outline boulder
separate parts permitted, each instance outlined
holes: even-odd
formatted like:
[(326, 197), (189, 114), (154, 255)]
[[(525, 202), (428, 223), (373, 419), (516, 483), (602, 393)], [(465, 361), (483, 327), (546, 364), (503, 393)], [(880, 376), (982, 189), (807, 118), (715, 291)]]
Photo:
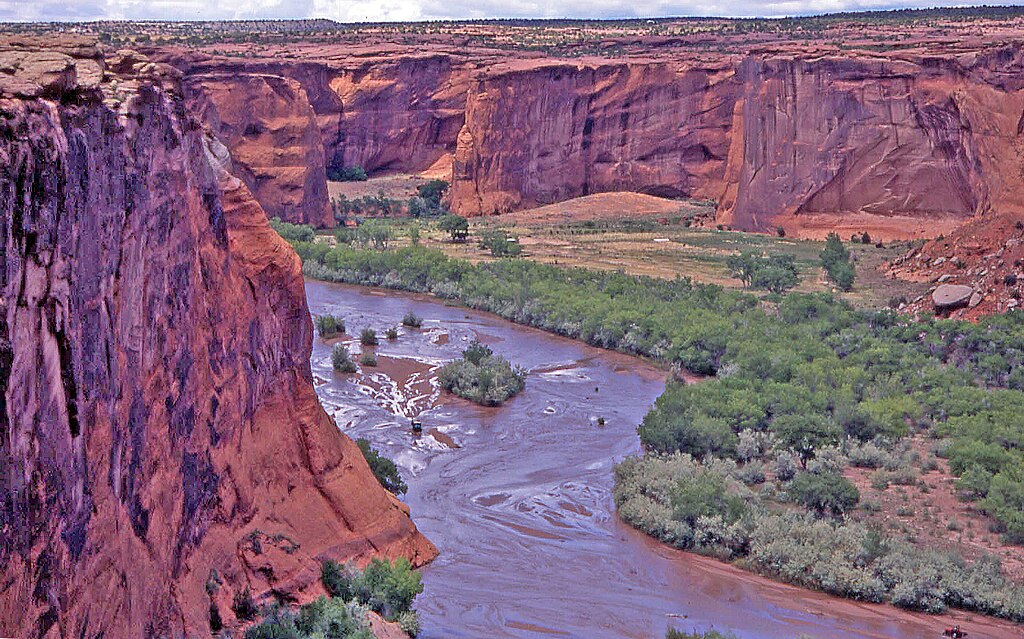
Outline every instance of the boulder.
[(936, 310), (949, 310), (966, 306), (974, 293), (974, 289), (970, 286), (954, 284), (942, 284), (935, 289), (932, 294), (932, 299)]

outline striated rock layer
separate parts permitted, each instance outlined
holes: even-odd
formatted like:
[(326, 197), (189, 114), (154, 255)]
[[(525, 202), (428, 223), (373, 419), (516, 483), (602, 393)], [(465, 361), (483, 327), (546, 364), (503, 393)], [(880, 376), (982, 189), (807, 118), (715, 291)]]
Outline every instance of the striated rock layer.
[(0, 41), (0, 241), (5, 259), (0, 281), (0, 635), (22, 637), (143, 637), (208, 635), (211, 601), (230, 627), (232, 595), (242, 589), (300, 602), (318, 591), (318, 559), (404, 555), (421, 564), (437, 552), (411, 523), (406, 508), (378, 485), (355, 445), (339, 432), (314, 395), (308, 361), (312, 336), (298, 259), (266, 223), (266, 216), (242, 181), (230, 175), (227, 151), (184, 112), (176, 71), (125, 51), (107, 58), (89, 43), (73, 43), (62, 49), (28, 40)]
[(595, 192), (634, 191), (667, 197), (717, 197), (730, 146), (728, 134), (738, 87), (730, 67), (685, 67), (664, 63), (649, 63), (567, 64), (530, 65), (485, 75), (476, 81), (467, 98), (466, 122), (459, 135), (454, 158), (452, 195), (454, 209), (465, 214), (490, 214), (548, 204)]
[(452, 152), (463, 121), (469, 69), (465, 60), (444, 55), (410, 53), (396, 57), (376, 55), (340, 60), (240, 60), (158, 49), (151, 52), (158, 59), (170, 61), (185, 71), (190, 108), (206, 121), (231, 150), (234, 175), (244, 180), (268, 214), (292, 222), (334, 226), (326, 189), (327, 170), (359, 165), (373, 171), (413, 172), (426, 168)]
[[(323, 211), (321, 169), (360, 165), (370, 171), (422, 171), (448, 157), (452, 161), (450, 207), (465, 215), (503, 213), (599, 192), (632, 191), (671, 197), (707, 198), (719, 202), (715, 223), (760, 232), (784, 225), (791, 234), (822, 236), (830, 230), (870, 230), (878, 238), (934, 236), (979, 215), (1024, 205), (1015, 186), (1024, 167), (1019, 141), (1024, 102), (1021, 44), (973, 44), (933, 51), (922, 45), (892, 52), (823, 50), (821, 46), (767, 45), (756, 51), (712, 54), (669, 43), (662, 46), (620, 43), (625, 56), (561, 59), (532, 53), (457, 46), (303, 45), (266, 50), (263, 57), (218, 57), (187, 50), (157, 49), (152, 53), (182, 69), (191, 88), (207, 96), (217, 109), (199, 109), (215, 128), (221, 127), (243, 178), (268, 210), (294, 221), (318, 221)], [(272, 99), (283, 103), (272, 119), (258, 108), (248, 117), (242, 105)], [(273, 191), (304, 194), (305, 203), (282, 209)], [(297, 158), (311, 158), (304, 173), (293, 171)], [(276, 176), (274, 186), (264, 186), (260, 173)], [(309, 134), (311, 118), (318, 124), (319, 141)]]

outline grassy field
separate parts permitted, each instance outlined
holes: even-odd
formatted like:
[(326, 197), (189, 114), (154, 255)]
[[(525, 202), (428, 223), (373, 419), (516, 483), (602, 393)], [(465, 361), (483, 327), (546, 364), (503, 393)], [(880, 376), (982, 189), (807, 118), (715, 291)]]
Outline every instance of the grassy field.
[[(742, 251), (793, 255), (800, 272), (801, 283), (795, 290), (805, 292), (832, 290), (821, 269), (819, 257), (824, 242), (714, 229), (690, 228), (686, 222), (707, 209), (707, 202), (671, 202), (671, 214), (664, 210), (649, 214), (555, 222), (527, 212), (505, 216), (471, 219), (470, 239), (464, 243), (453, 243), (429, 222), (420, 222), (421, 244), (440, 249), (449, 255), (476, 263), (496, 259), (478, 246), (477, 239), (488, 230), (501, 228), (518, 237), (524, 251), (524, 258), (547, 264), (605, 270), (621, 270), (629, 273), (670, 279), (679, 276), (732, 288), (741, 288), (742, 284), (728, 273), (726, 258)], [(927, 291), (927, 285), (888, 278), (885, 267), (889, 261), (911, 249), (909, 243), (899, 242), (879, 247), (872, 244), (848, 243), (856, 262), (857, 277), (853, 291), (841, 295), (860, 308), (886, 307), (895, 298), (913, 299)], [(396, 246), (408, 245), (408, 227), (417, 222), (395, 219)]]

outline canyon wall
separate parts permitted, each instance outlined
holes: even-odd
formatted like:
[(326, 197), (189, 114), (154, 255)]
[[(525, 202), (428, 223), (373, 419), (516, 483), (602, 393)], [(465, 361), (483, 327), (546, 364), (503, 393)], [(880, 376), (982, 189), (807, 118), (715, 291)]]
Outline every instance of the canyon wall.
[(551, 203), (596, 192), (635, 191), (668, 197), (714, 198), (718, 193), (729, 148), (729, 129), (737, 87), (732, 68), (687, 68), (661, 62), (591, 66), (570, 64), (523, 65), (516, 69), (485, 74), (472, 85), (467, 99), (465, 127), (460, 131), (453, 164), (452, 203), (455, 211), (469, 215), (491, 214)]
[(269, 216), (294, 222), (325, 226), (333, 225), (326, 183), (324, 150), (316, 117), (308, 96), (300, 83), (292, 79), (279, 76), (253, 73), (239, 76), (211, 74), (189, 79), (186, 85), (191, 110), (199, 115), (231, 150), (233, 174), (246, 184)]
[(334, 226), (326, 185), (327, 172), (358, 165), (369, 171), (415, 172), (430, 166), (452, 152), (463, 121), (469, 69), (453, 56), (409, 53), (392, 58), (386, 55), (314, 61), (224, 59), (175, 50), (152, 49), (154, 59), (171, 62), (184, 71), (190, 109), (205, 121), (230, 148), (233, 174), (243, 180), (269, 215), (292, 222)]
[[(748, 58), (739, 68), (745, 90), (736, 111), (731, 154), (717, 221), (742, 229), (769, 230), (775, 225), (801, 225), (805, 219), (824, 218), (820, 235), (839, 224), (885, 225), (887, 217), (897, 226), (907, 224), (907, 218), (930, 222), (952, 220), (956, 223), (999, 206), (1020, 204), (1005, 187), (1024, 166), (1014, 149), (1019, 143), (1018, 123), (1024, 106), (1017, 88), (998, 81), (1000, 75), (1018, 72), (1013, 61), (997, 56), (982, 60), (972, 56), (945, 59), (909, 56), (905, 59), (823, 57), (811, 60), (788, 57)], [(1019, 57), (1013, 47), (1006, 50)]]
[[(1019, 44), (949, 52), (908, 51), (888, 55), (859, 50), (845, 54), (767, 48), (747, 54), (698, 55), (668, 51), (622, 59), (555, 60), (538, 55), (465, 49), (428, 52), (299, 48), (293, 60), (231, 60), (171, 52), (162, 54), (185, 72), (191, 84), (225, 96), (251, 84), (253, 75), (268, 74), (297, 81), (307, 96), (298, 116), (308, 127), (307, 102), (319, 126), (326, 166), (360, 165), (370, 171), (420, 172), (446, 156), (452, 158), (451, 208), (465, 216), (502, 213), (602, 191), (634, 191), (673, 197), (709, 198), (719, 202), (716, 223), (763, 232), (781, 226), (819, 236), (834, 228), (873, 229), (890, 236), (951, 228), (981, 213), (1022, 204), (1015, 185), (1023, 167), (1018, 151), (1021, 115)], [(231, 128), (249, 138), (227, 140), (241, 166), (248, 165), (249, 147), (276, 144), (274, 137), (259, 139), (262, 124), (239, 123)], [(228, 65), (228, 72), (213, 74), (218, 65)]]
[(319, 560), (404, 555), (421, 564), (437, 552), (414, 528), (403, 505), (379, 486), (356, 446), (341, 434), (315, 398), (309, 366), (312, 333), (297, 256), (268, 226), (265, 214), (242, 181), (231, 174), (228, 150), (186, 113), (177, 71), (126, 51), (107, 57), (89, 41), (57, 46), (26, 39), (0, 41), (0, 241), (5, 259), (0, 279), (0, 635), (18, 638), (208, 636), (211, 604), (231, 627), (231, 596), (243, 589), (288, 601), (303, 601), (318, 592)]

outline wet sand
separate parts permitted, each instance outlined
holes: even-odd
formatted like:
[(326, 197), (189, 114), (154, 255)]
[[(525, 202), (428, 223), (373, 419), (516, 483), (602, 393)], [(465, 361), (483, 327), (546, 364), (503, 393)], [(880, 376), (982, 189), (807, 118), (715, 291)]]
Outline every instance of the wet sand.
[[(727, 630), (741, 639), (793, 639), (801, 635), (823, 639), (920, 639), (940, 637), (944, 626), (960, 622), (975, 638), (1019, 639), (1024, 627), (964, 613), (935, 617), (881, 605), (861, 604), (774, 582), (721, 562), (667, 548), (618, 521), (611, 496), (613, 463), (640, 450), (635, 427), (664, 387), (666, 372), (638, 359), (601, 350), (420, 296), (306, 281), (311, 312), (341, 314), (354, 334), (365, 325), (382, 331), (411, 310), (424, 318), (424, 325), (376, 348), (382, 364), (366, 380), (361, 374), (337, 375), (330, 370), (330, 346), (316, 339), (312, 358), (313, 374), (328, 380), (316, 390), (345, 433), (367, 438), (399, 464), (410, 491), (405, 498), (420, 529), (438, 546), (442, 555), (423, 571), (426, 591), (418, 600), (424, 639), (498, 637), (663, 638), (666, 627)], [(431, 370), (456, 357), (473, 338), (485, 336), (493, 350), (530, 371), (525, 391), (499, 408), (484, 408), (440, 392)], [(409, 418), (419, 415), (428, 434), (414, 439), (409, 430)], [(459, 443), (454, 450), (429, 434), (432, 428)]]

